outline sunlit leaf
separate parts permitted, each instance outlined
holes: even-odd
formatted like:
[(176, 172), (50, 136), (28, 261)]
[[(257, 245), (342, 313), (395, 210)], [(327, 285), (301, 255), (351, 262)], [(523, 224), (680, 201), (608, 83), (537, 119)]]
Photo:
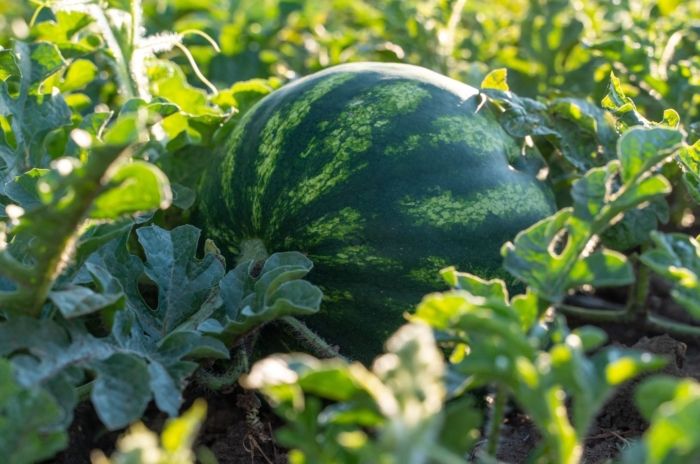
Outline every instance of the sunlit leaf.
[(168, 207), (172, 201), (172, 195), (167, 177), (154, 165), (146, 162), (138, 161), (133, 161), (118, 168), (111, 179), (114, 186), (95, 199), (90, 217), (97, 219), (115, 219), (124, 214), (128, 214), (160, 208), (164, 209)]
[(510, 90), (507, 83), (507, 69), (501, 68), (492, 71), (486, 76), (482, 82), (480, 87), (483, 89), (494, 89), (506, 92)]
[(678, 233), (668, 234), (655, 231), (651, 233), (651, 237), (656, 247), (643, 253), (640, 258), (644, 264), (663, 277), (672, 281), (674, 285), (670, 295), (695, 317), (700, 317), (700, 284), (699, 280), (700, 272), (700, 247), (695, 239), (687, 235)]

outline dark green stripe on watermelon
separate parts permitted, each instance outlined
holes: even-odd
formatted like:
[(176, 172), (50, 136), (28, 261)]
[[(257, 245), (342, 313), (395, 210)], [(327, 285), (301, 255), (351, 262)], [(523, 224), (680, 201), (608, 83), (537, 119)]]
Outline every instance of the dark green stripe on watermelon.
[[(334, 67), (292, 83), (265, 98), (246, 114), (221, 151), (221, 159), (206, 173), (200, 192), (200, 216), (207, 233), (231, 258), (240, 255), (245, 240), (261, 239), (268, 253), (291, 250), (306, 252), (315, 265), (308, 278), (325, 292), (321, 313), (306, 322), (346, 355), (368, 363), (379, 352), (385, 339), (403, 323), (402, 313), (411, 310), (424, 294), (444, 288), (436, 272), (447, 265), (488, 278), (506, 276), (498, 250), (519, 231), (556, 211), (549, 188), (534, 177), (542, 159), (523, 159), (518, 145), (502, 129), (475, 89), (420, 67), (394, 64), (361, 63)], [(517, 159), (520, 171), (510, 166)]]

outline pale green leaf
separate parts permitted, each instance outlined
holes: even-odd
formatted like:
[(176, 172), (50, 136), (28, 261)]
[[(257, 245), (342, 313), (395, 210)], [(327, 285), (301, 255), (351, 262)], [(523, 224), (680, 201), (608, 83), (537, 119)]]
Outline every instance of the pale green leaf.
[(629, 182), (647, 172), (681, 147), (683, 137), (680, 131), (662, 127), (647, 129), (636, 127), (625, 132), (618, 142), (618, 155), (621, 161), (622, 167), (621, 173), (623, 182)]
[(93, 81), (96, 77), (98, 73), (97, 66), (91, 61), (83, 59), (79, 59), (72, 62), (58, 86), (59, 90), (64, 93), (76, 91), (84, 87)]
[(494, 89), (506, 92), (510, 90), (507, 83), (507, 69), (502, 68), (491, 71), (483, 80), (480, 87), (483, 89)]
[(577, 288), (587, 284), (594, 287), (617, 286), (627, 285), (634, 282), (635, 277), (633, 267), (623, 254), (610, 250), (602, 250), (596, 252), (589, 256), (577, 261), (570, 271), (567, 285), (571, 288)]
[(172, 200), (172, 195), (167, 177), (153, 164), (141, 161), (132, 161), (119, 167), (113, 175), (111, 181), (115, 186), (109, 189), (95, 199), (91, 213), (91, 217), (95, 219), (115, 219), (124, 214), (128, 214), (160, 208), (164, 209), (168, 207)]
[(640, 258), (644, 264), (661, 276), (673, 282), (673, 287), (671, 293), (672, 298), (680, 304), (691, 314), (695, 317), (700, 317), (700, 247), (695, 239), (687, 235), (678, 233), (668, 234), (655, 231), (651, 233), (651, 237), (656, 247), (643, 253)]
[(0, 82), (4, 82), (6, 80), (11, 77), (21, 77), (21, 73), (14, 55), (11, 50), (0, 50)]

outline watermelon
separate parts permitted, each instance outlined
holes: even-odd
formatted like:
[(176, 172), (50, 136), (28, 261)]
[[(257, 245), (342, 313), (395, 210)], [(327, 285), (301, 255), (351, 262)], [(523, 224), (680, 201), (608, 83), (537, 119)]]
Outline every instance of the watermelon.
[(203, 177), (199, 193), (199, 223), (227, 256), (239, 262), (261, 259), (274, 252), (296, 250), (305, 253), (315, 264), (308, 278), (325, 292), (319, 314), (308, 318), (307, 324), (330, 343), (338, 346), (340, 353), (367, 363), (382, 351), (383, 342), (404, 322), (403, 314), (413, 308), (426, 293), (445, 289), (437, 271), (450, 265), (485, 278), (507, 278), (499, 251), (503, 244), (525, 228), (555, 212), (554, 197), (546, 181), (546, 167), (539, 153), (510, 137), (498, 123), (497, 113), (476, 89), (423, 68), (406, 64), (356, 63), (333, 67), (290, 83), (263, 99), (242, 117)]

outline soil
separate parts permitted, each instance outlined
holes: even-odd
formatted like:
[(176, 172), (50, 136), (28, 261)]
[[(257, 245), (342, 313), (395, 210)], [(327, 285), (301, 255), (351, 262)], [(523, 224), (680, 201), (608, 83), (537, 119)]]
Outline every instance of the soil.
[[(245, 392), (238, 386), (234, 391), (227, 393), (204, 392), (197, 388), (188, 389), (185, 393), (186, 400), (183, 406), (183, 411), (189, 408), (195, 398), (204, 397), (207, 402), (208, 415), (194, 448), (201, 464), (210, 464), (206, 457), (213, 454), (220, 464), (278, 464), (287, 463), (286, 450), (279, 447), (272, 436), (272, 432), (282, 424), (278, 418), (251, 392)], [(121, 432), (108, 432), (101, 423), (90, 403), (84, 403), (76, 410), (75, 419), (69, 430), (70, 447), (46, 463), (61, 464), (90, 464), (90, 452), (95, 449), (102, 449), (108, 457), (114, 450), (115, 443)], [(151, 405), (144, 415), (143, 422), (150, 429), (160, 433), (167, 419), (166, 415)], [(249, 426), (246, 420), (249, 410), (260, 407), (259, 422)]]
[[(236, 387), (232, 392), (219, 393), (192, 388), (185, 392), (184, 411), (197, 397), (205, 397), (208, 405), (208, 415), (195, 445), (200, 463), (208, 464), (207, 455), (213, 454), (220, 464), (281, 464), (287, 462), (285, 449), (281, 448), (272, 437), (282, 423), (255, 395)], [(595, 421), (587, 439), (583, 462), (590, 464), (617, 458), (629, 441), (640, 437), (647, 425), (635, 407), (633, 391), (643, 377), (623, 385), (607, 403)], [(600, 326), (609, 334), (611, 344), (631, 347), (667, 357), (669, 362), (662, 372), (671, 376), (700, 378), (700, 344), (680, 342), (664, 334), (641, 333), (631, 326), (618, 325)], [(95, 449), (101, 449), (108, 455), (112, 452), (120, 432), (109, 432), (104, 429), (90, 404), (85, 402), (76, 410), (74, 422), (70, 428), (70, 447), (46, 463), (61, 464), (90, 464), (90, 452)], [(539, 434), (535, 426), (514, 405), (510, 405), (503, 424), (498, 459), (507, 463), (522, 464), (537, 445)], [(659, 315), (691, 324), (698, 324), (670, 298), (670, 286), (659, 278), (653, 277), (648, 302), (649, 308)], [(160, 432), (167, 418), (151, 404), (142, 421), (151, 429)], [(597, 299), (612, 303), (624, 303), (626, 289), (617, 289), (594, 295)], [(259, 421), (246, 421), (250, 411), (259, 408)], [(569, 318), (569, 323), (573, 328), (585, 322)]]

